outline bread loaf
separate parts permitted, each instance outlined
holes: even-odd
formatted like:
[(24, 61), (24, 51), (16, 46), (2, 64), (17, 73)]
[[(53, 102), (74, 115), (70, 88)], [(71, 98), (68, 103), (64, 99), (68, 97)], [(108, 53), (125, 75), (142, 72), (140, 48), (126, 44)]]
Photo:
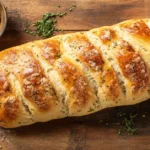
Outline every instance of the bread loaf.
[(149, 72), (150, 68), (150, 19), (139, 19), (137, 20), (130, 20), (111, 26), (107, 26), (90, 30), (86, 32), (81, 32), (56, 36), (48, 39), (32, 42), (5, 50), (0, 53), (0, 126), (7, 128), (12, 128), (32, 124), (38, 122), (44, 122), (55, 119), (72, 116), (81, 116), (90, 114), (109, 107), (128, 105), (132, 105), (146, 100), (150, 98), (150, 89), (149, 82), (150, 76)]

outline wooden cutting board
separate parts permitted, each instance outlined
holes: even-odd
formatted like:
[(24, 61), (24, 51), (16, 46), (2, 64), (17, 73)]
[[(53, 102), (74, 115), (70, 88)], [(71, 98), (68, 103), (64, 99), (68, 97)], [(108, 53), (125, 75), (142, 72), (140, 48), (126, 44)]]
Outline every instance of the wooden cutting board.
[[(120, 107), (108, 109), (102, 111), (88, 116), (62, 119), (52, 121), (45, 123), (39, 123), (29, 126), (10, 130), (0, 128), (0, 149), (7, 150), (150, 150), (150, 100), (134, 106), (126, 107)], [(68, 11), (72, 4), (76, 4), (77, 6), (73, 12), (69, 13), (58, 21), (58, 27), (65, 30), (65, 33), (92, 29), (90, 28), (99, 27), (105, 25), (111, 25), (128, 19), (137, 18), (143, 18), (150, 17), (150, 0), (3, 0), (3, 2), (7, 8), (8, 14), (8, 24), (7, 29), (4, 35), (0, 40), (0, 50), (42, 38), (32, 36), (27, 34), (23, 30), (27, 20), (34, 22), (40, 19), (43, 14), (47, 12)], [(130, 136), (123, 132), (120, 136), (116, 132), (123, 126), (119, 125), (120, 119), (116, 116), (119, 111), (136, 113), (138, 114), (135, 120), (137, 128), (139, 129), (139, 135)], [(56, 7), (60, 4), (60, 8)], [(104, 120), (102, 124), (100, 120)], [(143, 118), (143, 114), (146, 116)]]

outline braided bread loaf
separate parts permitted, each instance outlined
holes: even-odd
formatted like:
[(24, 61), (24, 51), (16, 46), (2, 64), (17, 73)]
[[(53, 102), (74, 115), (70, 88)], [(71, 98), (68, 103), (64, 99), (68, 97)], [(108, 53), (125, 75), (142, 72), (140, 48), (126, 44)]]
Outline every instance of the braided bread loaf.
[(0, 53), (0, 126), (7, 128), (19, 127), (20, 126), (32, 124), (36, 122), (44, 122), (49, 120), (71, 116), (80, 116), (89, 114), (110, 107), (126, 105), (132, 105), (141, 102), (150, 98), (149, 74), (150, 66), (150, 19), (141, 19), (139, 20), (129, 20), (113, 26), (107, 26), (91, 30), (87, 32), (82, 32), (56, 36), (52, 38), (44, 40), (32, 42), (5, 50)]

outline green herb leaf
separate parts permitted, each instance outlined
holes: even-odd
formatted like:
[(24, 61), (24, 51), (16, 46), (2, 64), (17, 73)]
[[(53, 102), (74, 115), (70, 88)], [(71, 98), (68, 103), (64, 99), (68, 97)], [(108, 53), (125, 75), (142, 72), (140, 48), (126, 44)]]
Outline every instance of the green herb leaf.
[(133, 135), (138, 133), (138, 130), (135, 126), (134, 119), (136, 118), (137, 114), (134, 114), (134, 116), (131, 112), (128, 116), (126, 113), (122, 113), (120, 112), (116, 115), (120, 117), (121, 117), (123, 126), (124, 126), (124, 130), (128, 132), (128, 135)]
[[(56, 34), (54, 33), (57, 31), (62, 31), (64, 30), (60, 30), (56, 28), (57, 21), (57, 17), (62, 17), (66, 15), (68, 13), (66, 12), (56, 13), (50, 12), (52, 13), (47, 13), (43, 15), (42, 19), (32, 24), (32, 27), (34, 27), (34, 30), (30, 31), (28, 28), (30, 27), (30, 23), (28, 20), (27, 22), (24, 29), (25, 32), (30, 34), (31, 35), (36, 36), (36, 35), (40, 36), (44, 38), (50, 37)], [(70, 7), (71, 11), (76, 7), (76, 6), (77, 5), (72, 5), (71, 9)], [(59, 5), (56, 7), (60, 7)]]
[(118, 135), (121, 135), (121, 129), (118, 130)]
[(70, 12), (74, 10), (76, 6), (74, 3), (71, 8), (69, 10)]

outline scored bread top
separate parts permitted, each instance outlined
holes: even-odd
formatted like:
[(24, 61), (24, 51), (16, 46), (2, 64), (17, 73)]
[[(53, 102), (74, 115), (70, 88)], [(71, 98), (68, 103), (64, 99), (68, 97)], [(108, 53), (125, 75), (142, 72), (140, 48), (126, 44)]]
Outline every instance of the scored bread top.
[(5, 50), (0, 53), (0, 126), (10, 128), (32, 124), (36, 122), (44, 122), (49, 120), (71, 116), (80, 116), (89, 114), (110, 107), (135, 104), (141, 102), (150, 98), (150, 90), (149, 81), (150, 77), (149, 73), (150, 67), (150, 19), (140, 19), (136, 20), (129, 20), (115, 25), (98, 28), (86, 32), (82, 32), (60, 35), (48, 39), (32, 42)]

